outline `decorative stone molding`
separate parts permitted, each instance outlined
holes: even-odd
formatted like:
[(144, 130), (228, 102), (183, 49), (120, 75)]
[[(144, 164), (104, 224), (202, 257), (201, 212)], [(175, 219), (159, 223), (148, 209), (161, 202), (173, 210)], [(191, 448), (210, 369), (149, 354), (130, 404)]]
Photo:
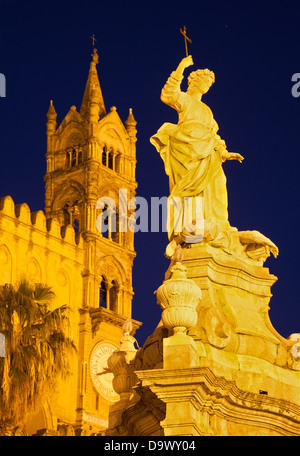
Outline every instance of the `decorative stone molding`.
[(226, 320), (221, 312), (215, 307), (212, 306), (207, 308), (201, 309), (199, 316), (201, 321), (201, 325), (206, 335), (208, 342), (212, 345), (218, 348), (223, 348), (227, 346), (230, 341), (231, 336), (232, 332), (230, 324)]
[[(105, 322), (113, 325), (122, 328), (127, 318), (113, 311), (107, 309), (103, 307), (98, 308), (90, 308), (89, 311), (92, 323), (92, 331), (97, 332), (100, 326), (101, 322)], [(131, 320), (133, 327), (133, 335), (141, 325), (141, 323), (135, 320)]]
[(13, 436), (28, 436), (26, 429), (23, 427), (18, 426), (14, 429)]
[(200, 367), (192, 369), (154, 370), (136, 372), (141, 382), (141, 389), (148, 388), (163, 402), (167, 405), (167, 411), (166, 418), (161, 422), (165, 436), (196, 435), (243, 435), (272, 436), (276, 435), (293, 436), (299, 435), (300, 415), (300, 407), (292, 402), (268, 395), (261, 392), (259, 394), (241, 390), (234, 381), (225, 379), (225, 377), (215, 375), (209, 367)]

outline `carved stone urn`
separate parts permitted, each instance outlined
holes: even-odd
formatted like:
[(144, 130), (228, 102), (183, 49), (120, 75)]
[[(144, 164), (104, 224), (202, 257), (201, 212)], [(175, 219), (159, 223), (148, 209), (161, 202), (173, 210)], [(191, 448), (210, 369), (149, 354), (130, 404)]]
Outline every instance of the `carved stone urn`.
[(197, 312), (196, 310), (202, 296), (201, 290), (195, 282), (187, 278), (186, 271), (187, 271), (186, 267), (179, 262), (176, 263), (171, 270), (171, 278), (163, 282), (163, 283), (155, 293), (157, 297), (157, 302), (163, 308), (162, 317), (162, 321), (167, 328), (173, 330), (174, 334), (186, 334), (188, 330), (196, 325), (197, 321)]

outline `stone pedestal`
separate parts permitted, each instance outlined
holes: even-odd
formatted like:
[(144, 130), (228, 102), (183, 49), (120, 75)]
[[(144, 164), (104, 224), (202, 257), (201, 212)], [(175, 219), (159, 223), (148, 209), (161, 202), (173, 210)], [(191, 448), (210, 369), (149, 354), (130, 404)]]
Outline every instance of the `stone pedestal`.
[(199, 356), (197, 352), (196, 344), (192, 337), (188, 336), (184, 334), (176, 334), (172, 336), (163, 340), (163, 365), (164, 369), (178, 369), (191, 367), (195, 367), (199, 365)]
[(271, 296), (271, 287), (277, 279), (269, 270), (257, 261), (227, 254), (220, 249), (213, 248), (206, 244), (196, 244), (184, 249), (184, 258), (181, 263), (187, 268), (187, 277), (192, 280), (201, 288), (202, 294), (201, 303), (198, 307), (198, 316), (197, 323), (189, 332), (193, 337), (195, 341), (200, 340), (210, 354), (209, 358), (214, 360), (216, 364), (220, 364), (221, 352), (231, 353), (236, 360), (236, 355), (241, 355), (287, 368), (299, 369), (299, 361), (291, 356), (292, 342), (282, 337), (273, 327), (269, 317), (269, 304)]
[[(300, 368), (299, 357), (293, 356), (296, 338), (286, 339), (279, 335), (271, 324), (268, 313), (271, 295), (271, 287), (277, 279), (262, 263), (247, 257), (227, 253), (222, 250), (203, 243), (183, 247), (181, 263), (187, 278), (197, 284), (201, 291), (202, 296), (197, 309), (198, 318), (195, 324), (179, 337), (177, 333), (163, 340), (163, 369), (144, 370), (136, 373), (143, 387), (148, 388), (166, 405), (166, 417), (160, 422), (166, 436), (211, 435), (298, 435), (300, 427), (300, 398), (299, 394), (300, 376)], [(172, 282), (170, 278), (164, 284)]]
[(161, 363), (157, 350), (153, 350), (153, 363), (151, 367), (149, 352), (152, 346), (150, 342), (140, 351), (135, 373), (139, 381), (136, 390), (141, 397), (140, 401), (127, 406), (121, 422), (127, 431), (130, 422), (130, 430), (140, 429), (141, 435), (188, 436), (208, 435), (221, 436), (251, 436), (299, 435), (300, 423), (300, 358), (298, 354), (299, 338), (293, 337), (286, 339), (279, 335), (271, 324), (268, 313), (272, 285), (277, 279), (257, 260), (232, 254), (203, 243), (183, 248), (182, 262), (171, 265), (169, 277), (156, 292), (158, 303), (163, 308), (161, 325), (165, 326), (166, 332), (161, 341), (163, 349)]

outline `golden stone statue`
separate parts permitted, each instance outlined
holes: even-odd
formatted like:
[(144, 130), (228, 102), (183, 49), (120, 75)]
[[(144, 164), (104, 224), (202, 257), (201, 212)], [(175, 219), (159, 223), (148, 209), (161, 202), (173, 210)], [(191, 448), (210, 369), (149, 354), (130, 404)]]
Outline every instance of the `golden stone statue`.
[[(175, 252), (177, 245), (186, 242), (188, 235), (188, 242), (195, 243), (205, 240), (212, 243), (213, 247), (220, 247), (229, 252), (236, 248), (240, 249), (252, 258), (265, 259), (271, 250), (277, 256), (278, 250), (273, 243), (258, 232), (238, 232), (236, 228), (230, 226), (228, 219), (228, 201), (225, 174), (222, 165), (225, 160), (237, 160), (242, 163), (243, 158), (241, 154), (228, 152), (225, 142), (218, 134), (219, 127), (213, 116), (211, 110), (202, 100), (202, 95), (207, 92), (215, 80), (214, 73), (207, 69), (199, 69), (191, 73), (188, 78), (188, 89), (184, 93), (180, 88), (183, 77), (184, 70), (193, 64), (192, 56), (186, 56), (179, 64), (176, 70), (172, 72), (161, 92), (161, 101), (176, 110), (178, 114), (178, 124), (164, 123), (158, 131), (150, 140), (160, 154), (164, 162), (166, 173), (169, 177), (170, 196), (168, 201), (180, 201), (181, 219), (179, 224), (169, 206), (168, 215), (168, 234), (171, 242), (166, 251), (166, 255), (171, 258)], [(197, 197), (201, 198), (201, 218), (197, 212)], [(187, 212), (186, 200), (190, 200), (190, 216)], [(240, 241), (241, 235), (244, 241)]]
[[(300, 371), (299, 334), (293, 334), (287, 339), (281, 336), (272, 325), (268, 312), (272, 286), (277, 279), (262, 263), (272, 252), (276, 257), (278, 250), (272, 241), (257, 231), (239, 231), (230, 225), (228, 218), (226, 179), (221, 164), (228, 159), (244, 160), (241, 155), (228, 152), (225, 143), (218, 134), (218, 126), (209, 108), (200, 100), (214, 82), (214, 75), (209, 69), (191, 72), (187, 93), (180, 90), (184, 69), (193, 63), (191, 56), (186, 56), (169, 78), (161, 93), (162, 101), (177, 110), (179, 118), (177, 126), (166, 122), (150, 140), (163, 159), (170, 186), (168, 213), (168, 230), (169, 242), (165, 254), (171, 260), (162, 285), (155, 292), (157, 303), (162, 309), (161, 320), (154, 331), (137, 351), (130, 350), (130, 362), (124, 361), (128, 352), (123, 343), (109, 360), (114, 376), (114, 385), (123, 396), (110, 409), (108, 435), (167, 436), (252, 436), (299, 435), (300, 416), (299, 389)], [(188, 39), (185, 26), (181, 32), (185, 39), (186, 54)]]
[[(167, 436), (252, 436), (299, 435), (300, 414), (299, 391), (300, 369), (299, 334), (293, 334), (287, 339), (281, 336), (272, 325), (268, 314), (272, 286), (277, 279), (262, 263), (272, 252), (276, 257), (278, 250), (272, 241), (257, 231), (239, 231), (228, 222), (226, 179), (221, 164), (227, 159), (244, 160), (241, 155), (228, 152), (225, 143), (218, 134), (218, 126), (209, 108), (200, 100), (214, 82), (214, 74), (209, 69), (191, 72), (187, 93), (180, 90), (184, 69), (193, 63), (191, 56), (186, 56), (169, 78), (161, 93), (162, 101), (176, 110), (179, 116), (178, 125), (165, 123), (150, 140), (163, 158), (170, 185), (170, 192), (168, 210), (168, 234), (170, 242), (165, 253), (171, 260), (162, 285), (154, 293), (162, 310), (161, 319), (154, 331), (137, 351), (130, 349), (130, 326), (121, 341), (121, 348), (109, 358), (109, 366), (114, 374), (114, 389), (120, 393), (120, 401), (110, 407), (108, 435)], [(123, 341), (129, 342), (130, 361), (125, 360), (128, 353)], [(185, 39), (186, 52), (188, 39), (185, 28), (181, 32)]]

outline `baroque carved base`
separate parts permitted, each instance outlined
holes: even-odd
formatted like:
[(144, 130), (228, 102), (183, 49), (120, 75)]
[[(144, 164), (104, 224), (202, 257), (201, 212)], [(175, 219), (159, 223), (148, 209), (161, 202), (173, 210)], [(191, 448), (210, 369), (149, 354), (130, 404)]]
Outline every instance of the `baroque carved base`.
[(257, 394), (244, 391), (237, 387), (236, 383), (221, 376), (216, 376), (208, 367), (198, 367), (198, 368), (166, 370), (165, 369), (137, 372), (143, 387), (148, 388), (166, 405), (166, 417), (161, 423), (164, 430), (164, 434), (169, 436), (206, 435), (224, 436), (228, 435), (241, 435), (248, 436), (252, 435), (269, 436), (273, 435), (292, 436), (299, 435), (300, 423), (300, 407), (288, 401), (262, 394)]

